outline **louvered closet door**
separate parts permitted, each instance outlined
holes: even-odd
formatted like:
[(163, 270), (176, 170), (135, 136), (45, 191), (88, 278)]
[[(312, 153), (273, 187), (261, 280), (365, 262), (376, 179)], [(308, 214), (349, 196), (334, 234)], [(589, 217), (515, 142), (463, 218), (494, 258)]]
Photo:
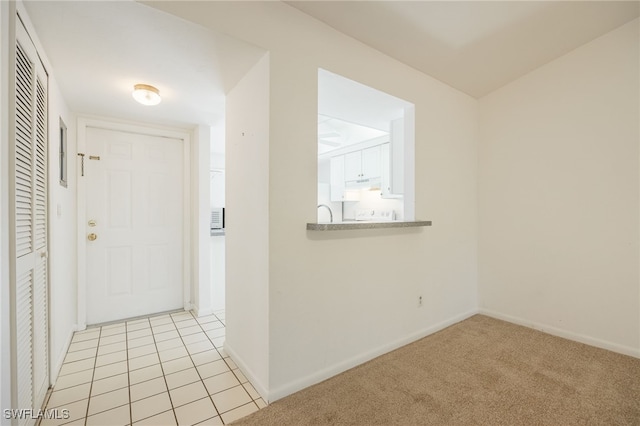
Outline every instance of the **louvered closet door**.
[(14, 162), (15, 178), (13, 189), (15, 242), (15, 304), (17, 384), (17, 408), (41, 408), (49, 381), (48, 375), (47, 262), (47, 76), (35, 49), (24, 28), (18, 20), (16, 54), (16, 101)]

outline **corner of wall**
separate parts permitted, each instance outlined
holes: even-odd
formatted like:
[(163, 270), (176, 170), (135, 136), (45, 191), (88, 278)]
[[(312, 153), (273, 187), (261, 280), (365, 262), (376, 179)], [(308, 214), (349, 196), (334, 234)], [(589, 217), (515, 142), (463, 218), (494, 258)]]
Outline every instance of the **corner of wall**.
[(483, 313), (587, 344), (634, 356), (640, 353), (640, 183), (639, 175), (640, 161), (638, 114), (640, 110), (639, 43), (638, 18), (575, 49), (480, 99), (479, 204), (479, 305)]
[(557, 327), (553, 327), (543, 323), (529, 320), (521, 317), (505, 314), (488, 309), (479, 309), (480, 314), (536, 330), (552, 335), (588, 345), (608, 350), (614, 352), (634, 357), (640, 359), (640, 349), (614, 343)]
[(247, 378), (252, 385), (260, 395), (265, 402), (269, 403), (271, 400), (268, 386), (261, 379), (247, 364), (243, 358), (234, 350), (234, 348), (225, 341), (224, 345), (224, 349), (236, 364), (240, 370)]

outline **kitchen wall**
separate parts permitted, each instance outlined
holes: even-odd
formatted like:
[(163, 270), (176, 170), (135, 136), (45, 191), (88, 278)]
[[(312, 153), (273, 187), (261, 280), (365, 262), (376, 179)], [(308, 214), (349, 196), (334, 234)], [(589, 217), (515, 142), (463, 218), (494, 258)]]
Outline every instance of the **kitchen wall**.
[(191, 193), (191, 264), (192, 271), (191, 278), (191, 295), (192, 307), (197, 315), (207, 315), (213, 313), (213, 289), (211, 283), (211, 256), (210, 233), (210, 221), (211, 213), (209, 200), (210, 196), (210, 151), (211, 135), (214, 130), (210, 126), (198, 125), (194, 130), (194, 136), (191, 141), (190, 147), (191, 159), (190, 165), (191, 169), (190, 183)]
[[(228, 120), (247, 121), (235, 129), (249, 128), (244, 137), (227, 126), (227, 207), (230, 213), (227, 231), (227, 343), (263, 387), (259, 392), (272, 401), (474, 314), (477, 306), (477, 211), (476, 182), (477, 160), (477, 101), (336, 31), (281, 2), (159, 2), (152, 5), (269, 50), (268, 73), (268, 108), (259, 109), (255, 104), (263, 102), (264, 91), (259, 84), (254, 93), (228, 94)], [(317, 68), (322, 68), (416, 104), (415, 170), (415, 218), (433, 220), (432, 228), (332, 232), (322, 233), (306, 231), (306, 222), (315, 222), (317, 215)], [(423, 296), (423, 306), (418, 307), (418, 297)]]
[(210, 171), (210, 208), (219, 207), (225, 207), (225, 194), (224, 190), (225, 186), (225, 174), (224, 169), (218, 169)]
[(224, 147), (225, 132), (224, 123), (220, 123), (219, 125), (212, 128), (210, 145), (211, 149), (210, 156), (210, 207), (225, 207), (225, 173), (226, 161)]
[[(219, 207), (225, 207), (225, 166), (226, 162), (225, 153), (225, 127), (224, 123), (220, 123), (211, 129), (210, 151), (210, 178), (209, 185), (210, 189), (209, 202), (210, 208)], [(209, 236), (210, 266), (210, 275), (211, 307), (213, 311), (218, 310), (225, 309), (225, 235)]]
[(356, 215), (356, 211), (360, 209), (372, 210), (393, 210), (397, 220), (404, 220), (404, 204), (402, 199), (386, 199), (381, 197), (381, 190), (361, 190), (359, 193), (359, 197), (358, 201), (349, 201), (344, 203), (344, 216), (348, 219), (354, 219)]
[(480, 100), (479, 201), (479, 274), (480, 306), (483, 312), (569, 338), (640, 357), (639, 202), (639, 98), (639, 21), (635, 20), (530, 73)]

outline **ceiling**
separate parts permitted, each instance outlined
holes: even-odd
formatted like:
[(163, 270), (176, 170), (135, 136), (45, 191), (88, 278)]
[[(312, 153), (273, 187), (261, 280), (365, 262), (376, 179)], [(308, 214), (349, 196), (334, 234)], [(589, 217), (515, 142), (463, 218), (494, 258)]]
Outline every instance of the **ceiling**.
[[(130, 0), (118, 1), (44, 1), (25, 0), (25, 7), (54, 70), (57, 82), (70, 109), (75, 112), (176, 126), (191, 126), (199, 124), (214, 126), (224, 122), (225, 95), (262, 55), (264, 51), (231, 37), (210, 30), (172, 15)], [(150, 84), (158, 88), (163, 99), (158, 106), (144, 106), (135, 102), (130, 94), (136, 83)]]
[(346, 34), (457, 89), (477, 98), (481, 97), (496, 89), (594, 39), (638, 17), (640, 13), (640, 2), (636, 1), (287, 1), (286, 3)]
[(412, 108), (413, 104), (323, 69), (318, 69), (318, 153), (320, 154), (382, 136), (389, 135), (391, 121), (404, 117), (408, 108)]
[[(215, 126), (223, 122), (225, 94), (264, 53), (262, 49), (132, 0), (110, 1), (89, 1), (25, 0), (24, 5), (55, 71), (55, 77), (70, 109), (76, 112), (170, 125), (189, 126), (200, 124)], [(369, 45), (474, 97), (479, 97), (638, 16), (639, 2), (589, 1), (550, 2), (419, 1), (288, 1), (290, 5)], [(164, 101), (156, 107), (141, 106), (132, 100), (131, 91), (135, 83), (151, 84), (159, 88)]]

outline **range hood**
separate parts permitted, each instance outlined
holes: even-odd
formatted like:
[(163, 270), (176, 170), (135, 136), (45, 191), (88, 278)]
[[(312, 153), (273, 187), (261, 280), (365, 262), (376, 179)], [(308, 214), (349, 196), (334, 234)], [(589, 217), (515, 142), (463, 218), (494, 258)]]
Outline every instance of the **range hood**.
[(346, 189), (353, 190), (381, 190), (381, 178), (372, 178), (370, 179), (365, 179), (350, 181), (345, 182)]

